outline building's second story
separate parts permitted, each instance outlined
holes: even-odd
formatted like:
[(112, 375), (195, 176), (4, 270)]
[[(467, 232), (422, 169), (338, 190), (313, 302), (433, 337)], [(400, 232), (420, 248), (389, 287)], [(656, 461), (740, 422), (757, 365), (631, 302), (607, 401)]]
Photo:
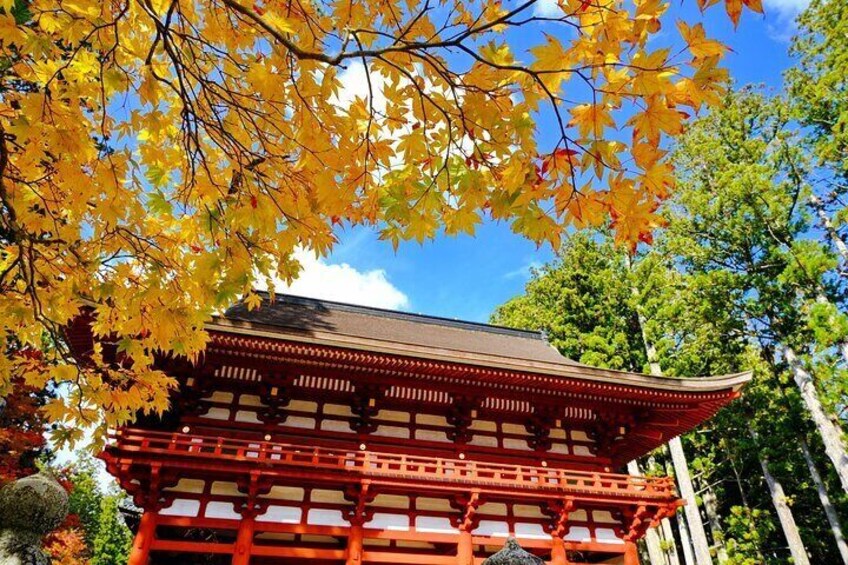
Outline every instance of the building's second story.
[[(141, 419), (137, 427), (215, 436), (224, 431), (232, 440), (266, 440), (334, 449), (350, 449), (505, 464), (525, 464), (579, 470), (613, 471), (703, 421), (738, 394), (747, 374), (682, 380), (598, 369), (578, 364), (560, 355), (540, 333), (289, 296), (279, 295), (273, 300), (266, 296), (261, 307), (250, 311), (242, 304), (232, 308), (208, 326), (211, 339), (206, 352), (196, 365), (184, 360), (161, 360), (161, 367), (179, 380), (171, 411), (162, 419)], [(85, 334), (84, 325), (73, 331)]]

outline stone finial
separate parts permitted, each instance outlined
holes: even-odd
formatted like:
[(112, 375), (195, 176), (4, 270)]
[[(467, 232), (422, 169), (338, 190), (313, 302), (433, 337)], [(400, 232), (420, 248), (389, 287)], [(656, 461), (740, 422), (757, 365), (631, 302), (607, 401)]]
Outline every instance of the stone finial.
[(0, 489), (0, 562), (4, 565), (49, 565), (52, 561), (41, 549), (42, 539), (62, 522), (68, 511), (68, 496), (64, 488), (53, 478), (47, 474), (39, 473), (11, 482)]
[(544, 565), (544, 560), (524, 550), (513, 537), (509, 537), (501, 550), (485, 560), (482, 565)]

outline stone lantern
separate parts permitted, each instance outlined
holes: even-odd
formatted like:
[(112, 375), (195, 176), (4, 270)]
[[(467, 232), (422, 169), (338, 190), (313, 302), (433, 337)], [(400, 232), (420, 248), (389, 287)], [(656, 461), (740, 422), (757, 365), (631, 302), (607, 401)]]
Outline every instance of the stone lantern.
[(544, 565), (544, 560), (524, 550), (513, 537), (509, 537), (501, 550), (485, 560), (482, 565)]
[(41, 549), (43, 537), (53, 530), (63, 521), (68, 511), (68, 496), (64, 488), (54, 479), (46, 474), (38, 473), (7, 484), (0, 491), (0, 565), (50, 565), (51, 559)]

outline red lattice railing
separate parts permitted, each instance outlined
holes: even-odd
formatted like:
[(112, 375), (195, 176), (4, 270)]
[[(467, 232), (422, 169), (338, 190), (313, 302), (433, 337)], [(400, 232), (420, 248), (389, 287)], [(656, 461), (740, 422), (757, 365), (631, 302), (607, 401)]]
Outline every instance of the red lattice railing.
[(672, 479), (665, 477), (644, 477), (610, 473), (582, 471), (522, 465), (511, 465), (467, 460), (339, 449), (178, 433), (167, 433), (136, 429), (122, 429), (113, 435), (109, 455), (137, 459), (141, 457), (158, 459), (165, 464), (179, 460), (191, 462), (193, 468), (204, 461), (212, 465), (239, 465), (256, 466), (266, 472), (293, 470), (306, 474), (330, 474), (334, 476), (379, 480), (424, 482), (460, 486), (465, 489), (479, 487), (491, 490), (528, 490), (560, 495), (594, 495), (606, 498), (625, 498), (661, 503), (674, 502), (677, 498)]

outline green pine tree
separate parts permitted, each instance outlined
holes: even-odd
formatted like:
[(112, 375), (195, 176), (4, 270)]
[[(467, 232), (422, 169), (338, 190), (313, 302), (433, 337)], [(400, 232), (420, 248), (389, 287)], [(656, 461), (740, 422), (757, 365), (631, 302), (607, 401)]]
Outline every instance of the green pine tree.
[(643, 370), (646, 360), (641, 341), (637, 313), (629, 306), (631, 294), (625, 257), (602, 233), (578, 232), (564, 243), (560, 260), (534, 271), (523, 295), (516, 297), (499, 307), (490, 319), (494, 324), (545, 331), (550, 343), (566, 356), (582, 363), (612, 369)]
[(91, 552), (93, 548), (94, 539), (98, 531), (101, 515), (102, 502), (104, 497), (98, 482), (96, 464), (92, 457), (82, 452), (77, 452), (75, 461), (69, 470), (69, 480), (72, 486), (69, 496), (69, 513), (77, 516), (81, 525), (86, 543)]
[(132, 534), (124, 522), (119, 509), (119, 497), (114, 494), (103, 497), (100, 509), (97, 534), (94, 538), (91, 565), (124, 565), (127, 561), (132, 541)]

